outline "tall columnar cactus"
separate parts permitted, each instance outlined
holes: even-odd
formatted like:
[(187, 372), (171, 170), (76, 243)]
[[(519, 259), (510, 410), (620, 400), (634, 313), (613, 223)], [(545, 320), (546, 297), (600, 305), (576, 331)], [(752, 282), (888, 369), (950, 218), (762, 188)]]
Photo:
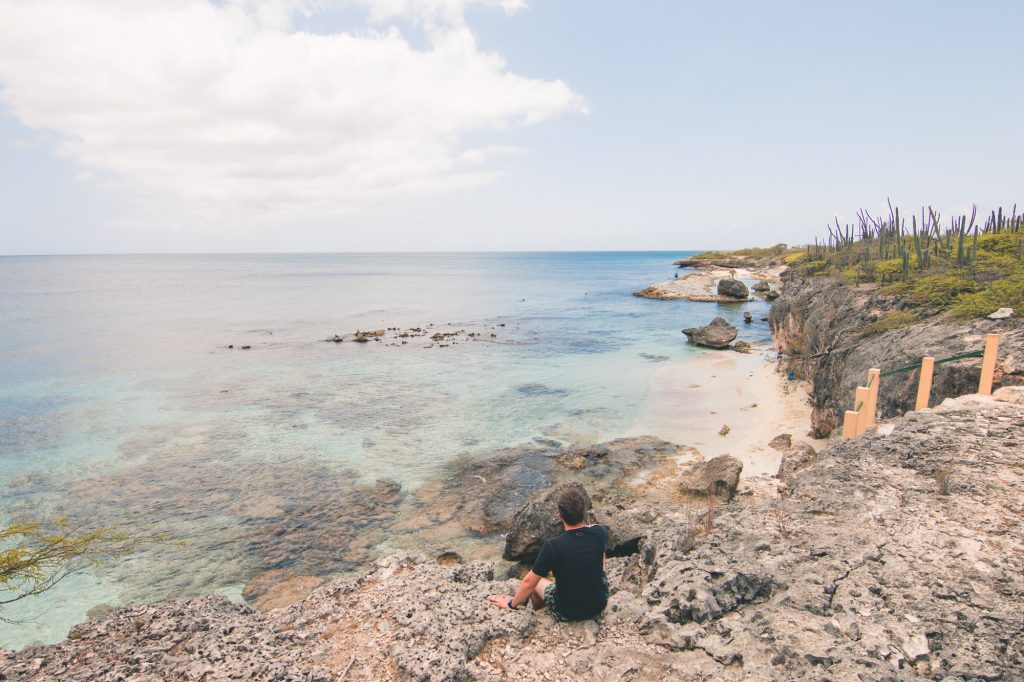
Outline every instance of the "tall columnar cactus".
[(964, 242), (965, 234), (964, 221), (961, 221), (961, 224), (959, 232), (957, 250), (957, 265), (962, 267), (965, 263), (965, 259)]
[(1019, 238), (1017, 242), (1017, 260), (1024, 260), (1024, 238)]

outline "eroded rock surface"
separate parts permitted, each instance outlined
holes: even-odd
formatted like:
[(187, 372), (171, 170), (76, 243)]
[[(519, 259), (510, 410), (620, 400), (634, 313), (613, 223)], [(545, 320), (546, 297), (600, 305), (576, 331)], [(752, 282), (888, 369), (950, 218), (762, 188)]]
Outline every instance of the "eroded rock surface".
[(1024, 406), (1020, 392), (1001, 391), (1000, 400), (965, 397), (894, 421), (891, 434), (873, 433), (830, 447), (792, 473), (788, 496), (741, 496), (701, 515), (681, 505), (635, 501), (630, 511), (646, 514), (636, 554), (607, 560), (612, 595), (605, 613), (589, 623), (557, 624), (544, 612), (498, 610), (484, 601), (490, 593), (510, 593), (517, 585), (488, 561), (446, 566), (425, 558), (389, 556), (363, 577), (329, 582), (292, 607), (264, 613), (214, 597), (121, 609), (75, 628), (67, 642), (0, 654), (0, 675), (11, 680), (78, 679), (293, 679), (399, 680), (675, 679), (680, 680), (1018, 680), (1024, 678), (1024, 627), (1019, 600), (1024, 592), (1024, 472), (1022, 449)]

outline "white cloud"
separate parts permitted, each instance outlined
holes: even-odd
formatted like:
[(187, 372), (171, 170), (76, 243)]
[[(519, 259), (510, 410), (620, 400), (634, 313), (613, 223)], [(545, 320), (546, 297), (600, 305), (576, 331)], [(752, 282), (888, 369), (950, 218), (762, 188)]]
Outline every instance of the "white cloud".
[[(415, 50), (397, 28), (378, 23), (347, 33), (320, 35), (293, 31), (291, 21), (296, 12), (312, 13), (326, 5), (327, 0), (231, 0), (216, 5), (202, 0), (0, 0), (0, 83), (5, 106), (27, 127), (57, 133), (57, 152), (87, 169), (158, 196), (179, 200), (206, 213), (250, 218), (256, 213), (325, 215), (364, 204), (477, 184), (495, 176), (484, 162), (497, 154), (519, 151), (494, 144), (471, 150), (461, 142), (466, 134), (536, 123), (567, 112), (586, 110), (583, 100), (561, 81), (543, 81), (511, 74), (500, 55), (482, 52), (461, 17), (469, 0), (336, 0), (336, 4), (364, 4), (376, 22), (403, 16), (424, 26), (430, 47)], [(523, 4), (518, 0), (475, 0), (512, 12)]]

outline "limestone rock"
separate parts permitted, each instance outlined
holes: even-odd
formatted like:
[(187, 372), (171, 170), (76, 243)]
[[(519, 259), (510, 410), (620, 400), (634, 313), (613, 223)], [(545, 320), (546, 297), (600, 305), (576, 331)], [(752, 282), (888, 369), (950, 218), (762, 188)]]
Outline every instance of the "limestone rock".
[(1006, 319), (1012, 317), (1014, 313), (1014, 309), (1012, 308), (1005, 307), (1001, 308), (987, 316), (990, 319), (996, 320), (1001, 319)]
[(732, 346), (733, 350), (739, 353), (748, 354), (750, 353), (752, 348), (751, 344), (745, 341), (739, 341)]
[(785, 450), (776, 476), (788, 485), (791, 485), (795, 474), (809, 466), (818, 458), (818, 454), (811, 445), (801, 442), (793, 444), (789, 449)]
[(772, 448), (776, 450), (784, 453), (788, 451), (792, 445), (792, 438), (791, 434), (786, 433), (778, 435), (771, 440), (768, 445)]
[(717, 293), (722, 296), (744, 300), (749, 297), (749, 291), (746, 285), (742, 282), (738, 280), (730, 278), (722, 278), (717, 285)]
[(560, 534), (563, 530), (563, 526), (557, 515), (557, 500), (562, 491), (572, 487), (583, 493), (589, 514), (591, 501), (586, 489), (578, 483), (570, 483), (551, 489), (540, 501), (532, 500), (525, 505), (515, 515), (505, 539), (503, 558), (510, 561), (531, 561), (535, 559), (545, 541)]
[(437, 556), (436, 560), (438, 564), (443, 565), (461, 564), (465, 563), (463, 558), (459, 553), (452, 551), (446, 551)]
[(752, 286), (752, 290), (756, 292), (766, 292), (771, 290), (770, 284), (765, 280), (760, 280)]
[(325, 582), (324, 578), (316, 576), (303, 576), (297, 575), (289, 569), (275, 569), (257, 575), (246, 584), (242, 591), (242, 596), (255, 607), (262, 610), (268, 610), (285, 607), (300, 601), (315, 589)]
[(720, 455), (708, 461), (695, 465), (684, 477), (680, 487), (683, 494), (698, 496), (714, 496), (724, 501), (729, 501), (734, 497), (738, 486), (740, 474), (743, 467), (741, 461), (730, 455)]
[(737, 329), (721, 317), (716, 317), (711, 323), (705, 326), (683, 329), (682, 331), (688, 338), (688, 343), (719, 349), (727, 348), (736, 337), (738, 333)]

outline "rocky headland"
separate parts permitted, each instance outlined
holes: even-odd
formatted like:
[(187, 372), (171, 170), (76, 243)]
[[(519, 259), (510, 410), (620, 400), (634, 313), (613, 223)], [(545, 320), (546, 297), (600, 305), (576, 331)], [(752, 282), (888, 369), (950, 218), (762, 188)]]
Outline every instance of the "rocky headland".
[[(1024, 326), (1019, 318), (958, 320), (913, 304), (904, 297), (882, 293), (876, 284), (846, 285), (830, 277), (804, 277), (792, 269), (783, 275), (783, 296), (773, 304), (769, 315), (774, 341), (784, 355), (787, 369), (811, 384), (812, 430), (816, 437), (826, 437), (841, 423), (843, 411), (851, 408), (855, 387), (866, 382), (866, 371), (874, 366), (884, 371), (917, 364), (925, 356), (943, 359), (983, 348), (987, 332), (1000, 334), (995, 385), (1024, 385)], [(970, 358), (936, 367), (930, 402), (935, 405), (947, 397), (976, 392), (982, 358)], [(912, 371), (883, 377), (879, 391), (878, 410), (882, 417), (894, 417), (913, 408), (919, 373)], [(912, 322), (887, 331), (880, 323), (901, 318)]]
[[(752, 270), (744, 269), (723, 269), (712, 265), (700, 267), (697, 271), (655, 284), (634, 292), (634, 296), (662, 300), (684, 300), (698, 302), (734, 303), (748, 301), (750, 288), (757, 294), (771, 299), (773, 292), (771, 283), (779, 283), (782, 267)], [(750, 287), (743, 282), (750, 282)]]
[[(741, 477), (742, 463), (730, 454), (708, 459), (694, 448), (646, 437), (585, 446), (552, 441), (511, 448), (488, 460), (454, 462), (446, 479), (407, 496), (409, 528), (490, 537), (508, 561), (467, 561), (452, 551), (437, 556), (391, 555), (360, 576), (323, 581), (318, 576), (271, 575), (252, 585), (249, 605), (212, 597), (116, 608), (74, 628), (63, 643), (0, 652), (0, 680), (165, 680), (268, 679), (283, 680), (645, 680), (1014, 680), (1024, 678), (1024, 469), (1022, 463), (1024, 424), (1024, 332), (1018, 319), (954, 323), (939, 315), (923, 316), (913, 326), (880, 331), (873, 324), (907, 303), (873, 290), (787, 272), (770, 320), (785, 372), (809, 381), (813, 435), (828, 436), (869, 367), (888, 368), (976, 349), (988, 330), (1002, 333), (996, 393), (991, 397), (970, 396), (977, 388), (978, 359), (941, 366), (932, 393), (934, 409), (907, 413), (916, 384), (913, 373), (882, 380), (878, 427), (847, 443), (834, 439), (820, 451), (786, 432), (765, 443), (783, 456), (776, 475)], [(612, 540), (608, 569), (612, 595), (604, 615), (583, 623), (555, 623), (545, 611), (496, 609), (485, 601), (489, 594), (511, 592), (545, 536), (556, 532), (546, 500), (562, 485), (583, 485), (591, 500), (593, 520), (608, 526)]]

